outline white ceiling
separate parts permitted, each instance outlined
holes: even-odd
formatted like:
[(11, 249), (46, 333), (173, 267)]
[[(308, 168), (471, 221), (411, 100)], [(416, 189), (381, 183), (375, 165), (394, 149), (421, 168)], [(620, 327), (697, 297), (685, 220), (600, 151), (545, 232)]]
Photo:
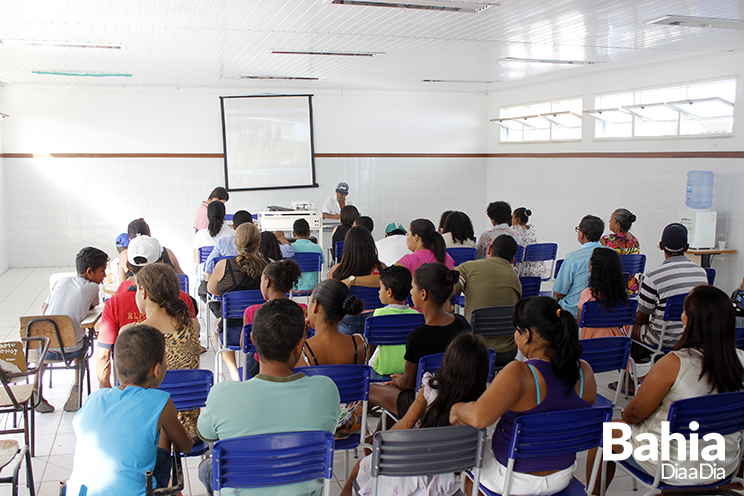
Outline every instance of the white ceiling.
[[(744, 30), (650, 25), (646, 22), (667, 14), (744, 20), (744, 1), (726, 0), (459, 0), (463, 3), (501, 2), (477, 14), (338, 5), (319, 0), (0, 0), (0, 40), (25, 40), (74, 43), (123, 43), (126, 49), (117, 50), (0, 44), (0, 82), (7, 84), (36, 84), (113, 86), (289, 88), (301, 89), (483, 91), (634, 64), (647, 64), (723, 53), (744, 49)], [(271, 54), (271, 50), (289, 50), (385, 52), (373, 57), (333, 57)], [(498, 61), (505, 57), (596, 61), (602, 64), (587, 66), (505, 63)], [(104, 73), (131, 73), (133, 77), (74, 77), (35, 74), (31, 71), (70, 71)], [(250, 81), (238, 79), (240, 75), (320, 77), (320, 81)], [(420, 83), (424, 79), (500, 81), (491, 83)]]

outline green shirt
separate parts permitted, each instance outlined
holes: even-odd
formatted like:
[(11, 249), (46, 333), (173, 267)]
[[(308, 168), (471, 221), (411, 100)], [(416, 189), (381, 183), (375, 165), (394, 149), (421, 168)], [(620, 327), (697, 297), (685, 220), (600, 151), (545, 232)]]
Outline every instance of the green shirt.
[[(298, 239), (291, 245), (296, 253), (310, 252), (319, 253), (321, 256), (321, 263), (325, 263), (323, 251), (319, 246), (308, 239)], [(317, 270), (312, 272), (303, 272), (300, 277), (295, 289), (300, 290), (313, 290), (318, 283), (318, 274)]]
[[(403, 345), (399, 345), (379, 346), (375, 353), (375, 358), (373, 362), (373, 368), (378, 374), (383, 375), (400, 374), (404, 373), (405, 361), (404, 357), (406, 348), (404, 343)], [(374, 316), (385, 315), (408, 314), (415, 314), (420, 312), (406, 305), (388, 305), (374, 310)]]

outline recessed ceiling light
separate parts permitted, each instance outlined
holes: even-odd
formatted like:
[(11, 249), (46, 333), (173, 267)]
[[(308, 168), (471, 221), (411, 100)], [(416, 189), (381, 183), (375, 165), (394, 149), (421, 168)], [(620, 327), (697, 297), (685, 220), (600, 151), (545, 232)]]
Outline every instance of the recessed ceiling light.
[(420, 82), (427, 83), (470, 83), (489, 84), (499, 82), (501, 81), (496, 80), (456, 80), (434, 79), (424, 79)]
[(79, 43), (57, 42), (30, 40), (16, 40), (5, 39), (0, 40), (0, 44), (10, 46), (16, 45), (29, 46), (42, 46), (49, 47), (72, 48), (83, 48), (106, 49), (123, 49), (127, 46), (123, 44), (89, 43)]
[(687, 16), (671, 15), (666, 15), (659, 18), (647, 22), (648, 24), (678, 26), (687, 27), (712, 28), (735, 29), (744, 30), (744, 21), (736, 19), (725, 19)]
[(295, 80), (312, 81), (316, 81), (320, 79), (318, 77), (282, 76), (245, 76), (241, 75), (240, 79), (265, 80)]
[(510, 62), (527, 63), (555, 64), (562, 65), (590, 65), (604, 62), (600, 61), (589, 61), (571, 60), (549, 59), (536, 59), (524, 58), (507, 57), (500, 59), (500, 61), (510, 63)]
[(272, 50), (271, 53), (274, 54), (305, 55), (322, 56), (336, 56), (359, 57), (372, 57), (380, 54), (384, 54), (384, 52), (347, 52), (325, 51), (304, 51), (282, 50)]
[(344, 5), (349, 5), (393, 8), (442, 11), (469, 13), (478, 13), (492, 6), (498, 6), (498, 3), (467, 3), (446, 1), (426, 0), (410, 0), (406, 1), (396, 0), (334, 0), (329, 3)]
[(132, 74), (126, 73), (102, 73), (92, 72), (70, 71), (30, 71), (34, 74), (41, 75), (56, 75), (63, 76), (86, 77), (132, 77)]

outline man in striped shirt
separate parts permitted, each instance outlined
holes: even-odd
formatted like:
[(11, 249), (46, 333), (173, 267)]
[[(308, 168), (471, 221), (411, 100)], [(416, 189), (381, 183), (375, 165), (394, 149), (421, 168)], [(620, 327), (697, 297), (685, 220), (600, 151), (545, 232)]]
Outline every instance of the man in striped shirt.
[[(684, 253), (689, 248), (687, 228), (678, 222), (665, 227), (659, 247), (664, 251), (665, 261), (657, 268), (650, 271), (645, 275), (639, 294), (639, 306), (630, 338), (655, 348), (658, 346), (662, 328), (666, 302), (670, 296), (689, 293), (695, 286), (708, 283), (705, 270), (687, 259)], [(668, 322), (664, 334), (663, 348), (672, 348), (682, 335), (683, 327), (681, 322)], [(637, 361), (651, 356), (651, 352), (640, 346), (633, 344), (632, 357)]]

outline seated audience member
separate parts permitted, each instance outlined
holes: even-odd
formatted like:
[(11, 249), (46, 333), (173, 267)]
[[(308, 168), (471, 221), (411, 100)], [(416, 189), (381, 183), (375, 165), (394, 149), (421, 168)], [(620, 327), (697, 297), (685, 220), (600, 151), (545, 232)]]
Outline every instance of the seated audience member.
[(443, 235), (445, 231), (444, 228), (447, 217), (453, 212), (452, 210), (448, 210), (443, 212), (440, 216), (440, 218), (438, 228), (438, 232)]
[(477, 251), (477, 258), (485, 258), (487, 254), (488, 249), (492, 244), (495, 238), (503, 234), (507, 234), (511, 236), (516, 240), (518, 245), (522, 245), (523, 241), (519, 233), (510, 226), (512, 219), (512, 212), (509, 204), (502, 201), (497, 201), (489, 204), (486, 211), (493, 227), (489, 230), (481, 234), (476, 245)]
[(462, 247), (475, 248), (474, 233), (472, 222), (465, 212), (453, 211), (445, 219), (442, 235), (445, 242), (446, 248), (457, 248)]
[(167, 487), (170, 476), (168, 454), (158, 449), (158, 441), (161, 430), (181, 452), (188, 453), (192, 447), (191, 437), (179, 421), (169, 393), (157, 389), (165, 376), (166, 370), (165, 340), (161, 332), (150, 326), (138, 325), (123, 331), (119, 337), (115, 351), (115, 360), (120, 387), (101, 389), (92, 393), (72, 421), (76, 439), (72, 473), (66, 487), (67, 495), (86, 494), (90, 495), (144, 496), (146, 492), (146, 471), (153, 471), (159, 487)]
[[(512, 218), (512, 229), (519, 233), (522, 239), (522, 245), (526, 248), (528, 245), (537, 244), (538, 242), (534, 226), (528, 224), (529, 218), (532, 214), (531, 210), (527, 209), (523, 207), (519, 207), (513, 211)], [(515, 265), (516, 270), (523, 276), (544, 277), (545, 273), (545, 266), (544, 262), (524, 262)]]
[(273, 232), (265, 231), (261, 233), (261, 241), (259, 251), (270, 261), (277, 261), (286, 258), (292, 258), (294, 255), (294, 250), (282, 231)]
[[(99, 285), (103, 282), (108, 259), (108, 255), (101, 250), (93, 247), (86, 247), (79, 251), (75, 259), (77, 276), (62, 278), (56, 281), (42, 307), (43, 315), (66, 315), (70, 317), (74, 329), (75, 343), (72, 347), (66, 347), (64, 351), (67, 359), (74, 359), (74, 364), (79, 367), (81, 359), (88, 351), (85, 338), (86, 334), (81, 325), (89, 310), (97, 306), (99, 302)], [(79, 375), (75, 373), (75, 378), (63, 411), (72, 412), (78, 411), (79, 399)], [(54, 411), (54, 407), (42, 397), (36, 411), (40, 413), (49, 413)], [(61, 349), (50, 349), (47, 354), (47, 359), (62, 360)]]
[[(604, 246), (614, 249), (619, 255), (636, 254), (640, 254), (640, 243), (629, 231), (632, 223), (636, 221), (636, 216), (626, 209), (621, 208), (614, 211), (609, 222), (609, 227), (611, 234), (605, 235), (600, 239), (600, 243)], [(633, 274), (627, 283), (632, 295), (636, 294), (638, 290), (638, 281)]]
[[(485, 392), (489, 366), (489, 357), (486, 345), (482, 337), (469, 333), (462, 333), (452, 340), (445, 353), (441, 368), (435, 375), (429, 372), (425, 374), (415, 400), (404, 416), (390, 430), (449, 426), (449, 412), (455, 403), (475, 401)], [(421, 494), (421, 487), (437, 488), (440, 494), (453, 494), (460, 486), (460, 479), (453, 473), (430, 476), (408, 477), (397, 477), (381, 476), (378, 481), (378, 494), (388, 494), (400, 496), (416, 495)], [(356, 464), (349, 477), (341, 494), (351, 496), (355, 484), (359, 489), (357, 494), (369, 494), (374, 483), (371, 477), (371, 454)]]
[(337, 242), (344, 241), (347, 232), (352, 228), (355, 221), (360, 215), (356, 207), (352, 205), (347, 205), (341, 209), (340, 220), (341, 224), (335, 227), (332, 234), (332, 248), (335, 254), (335, 247)]
[(193, 244), (194, 250), (194, 258), (195, 262), (199, 262), (199, 249), (206, 247), (213, 247), (219, 238), (228, 237), (233, 235), (233, 231), (225, 222), (225, 207), (222, 202), (218, 201), (210, 203), (207, 210), (209, 222), (208, 227), (197, 232), (194, 238)]
[[(666, 420), (672, 403), (679, 400), (713, 394), (741, 391), (744, 387), (744, 351), (736, 349), (735, 338), (734, 311), (726, 294), (713, 286), (701, 285), (694, 288), (684, 302), (683, 327), (682, 336), (672, 351), (660, 359), (653, 365), (633, 399), (621, 412), (621, 422), (629, 424), (631, 429), (630, 447), (635, 450), (649, 445), (648, 440), (639, 439), (641, 434), (663, 440), (663, 424)], [(685, 442), (685, 451), (680, 451), (677, 442), (670, 443), (668, 462), (676, 467), (672, 472), (666, 471), (662, 474), (664, 483), (686, 485), (714, 484), (720, 479), (716, 476), (720, 468), (728, 476), (734, 474), (741, 460), (740, 443), (741, 433), (725, 434), (723, 460), (716, 460), (716, 470), (700, 470), (700, 461), (705, 459), (703, 454), (715, 445), (715, 440), (699, 439), (695, 445)], [(636, 458), (631, 456), (627, 461), (652, 475), (656, 473), (659, 461)], [(608, 473), (610, 482), (615, 472), (615, 464), (609, 461)], [(587, 474), (595, 455), (595, 448), (588, 457)], [(697, 473), (697, 478), (687, 478), (684, 474)]]
[(395, 265), (405, 266), (413, 274), (417, 268), (426, 263), (440, 263), (445, 265), (450, 269), (454, 269), (454, 261), (450, 255), (446, 253), (446, 246), (442, 235), (438, 233), (432, 222), (427, 219), (415, 219), (410, 225), (406, 240), (408, 248), (413, 253), (403, 256)]
[(731, 300), (735, 310), (736, 314), (736, 327), (744, 327), (744, 277), (738, 288), (733, 291), (731, 296)]
[[(341, 281), (349, 287), (354, 286), (379, 287), (379, 274), (384, 266), (378, 259), (374, 240), (368, 230), (362, 227), (353, 227), (346, 235), (343, 255), (339, 263), (333, 266), (328, 273), (328, 279), (333, 279)], [(339, 325), (339, 330), (344, 334), (362, 334), (364, 327), (364, 322), (369, 315), (369, 311), (346, 316)]]
[[(158, 263), (145, 266), (138, 272), (136, 283), (137, 288), (136, 299), (138, 310), (147, 317), (142, 323), (156, 328), (164, 334), (166, 343), (166, 362), (168, 370), (193, 369), (199, 368), (201, 349), (196, 320), (191, 317), (188, 306), (180, 297), (180, 285), (175, 271), (167, 265)], [(179, 419), (192, 437), (197, 442), (196, 422), (199, 414), (199, 409), (178, 412)], [(170, 443), (166, 436), (161, 436), (160, 447), (170, 453)], [(135, 324), (129, 324), (124, 330)]]
[[(628, 296), (619, 255), (613, 250), (597, 248), (592, 253), (590, 260), (590, 271), (589, 286), (582, 291), (578, 304), (579, 316), (585, 303), (596, 300), (602, 310), (607, 313), (619, 306), (624, 307), (627, 302)], [(581, 334), (581, 339), (616, 336), (625, 336), (625, 330), (617, 327), (605, 328), (593, 328), (583, 327)]]
[[(469, 321), (473, 310), (486, 307), (514, 305), (520, 300), (522, 291), (520, 280), (511, 264), (518, 247), (514, 238), (508, 235), (499, 235), (489, 249), (487, 258), (479, 260), (467, 261), (458, 266), (459, 280), (453, 289), (453, 295), (463, 291), (465, 295), (465, 303), (464, 316)], [(500, 365), (510, 361), (516, 356), (516, 348), (514, 337), (510, 336), (487, 338), (486, 342), (497, 354), (496, 362)]]
[[(121, 328), (130, 323), (139, 323), (147, 317), (139, 311), (136, 300), (136, 275), (143, 266), (159, 262), (162, 253), (162, 249), (158, 241), (142, 234), (129, 243), (127, 266), (135, 275), (135, 281), (125, 281), (119, 287), (120, 291), (106, 301), (100, 319), (96, 351), (96, 370), (101, 389), (110, 387), (110, 368), (111, 350), (119, 334)], [(189, 307), (190, 318), (196, 317), (193, 300), (186, 292), (180, 290), (179, 296)]]
[(376, 245), (379, 260), (387, 266), (393, 265), (404, 256), (411, 253), (407, 245), (406, 230), (400, 223), (394, 222), (387, 225), (384, 238), (376, 241)]
[[(531, 297), (518, 301), (514, 313), (515, 339), (520, 351), (526, 358), (527, 362), (513, 361), (497, 374), (486, 392), (475, 402), (454, 404), (450, 413), (451, 425), (469, 424), (482, 430), (498, 421), (492, 440), (493, 451), (487, 450), (480, 481), (490, 491), (499, 492), (503, 490), (507, 469), (511, 437), (516, 419), (521, 415), (591, 407), (596, 398), (596, 385), (591, 366), (579, 359), (581, 352), (576, 321), (570, 313), (560, 308), (556, 301), (548, 297)], [(571, 482), (576, 465), (574, 453), (552, 458), (548, 468), (544, 459), (521, 458), (516, 461), (510, 491), (511, 495), (550, 495), (562, 491)], [(471, 490), (466, 486), (466, 495)]]
[[(321, 258), (321, 264), (325, 264), (323, 249), (314, 242), (310, 240), (310, 228), (306, 219), (297, 219), (293, 225), (293, 234), (297, 240), (291, 245), (295, 253), (311, 252), (320, 254)], [(296, 289), (302, 291), (310, 291), (318, 284), (318, 271), (312, 271), (310, 272), (303, 272), (300, 277)]]
[[(412, 275), (405, 267), (397, 266), (383, 268), (380, 273), (380, 290), (379, 295), (380, 301), (386, 306), (374, 310), (373, 316), (409, 314), (417, 314), (418, 312), (406, 304), (406, 300), (412, 288)], [(377, 373), (381, 375), (403, 374), (405, 364), (405, 345), (390, 345), (388, 346), (380, 346), (376, 348), (370, 362)]]
[[(212, 273), (216, 262), (215, 259), (223, 257), (233, 257), (238, 255), (234, 242), (234, 231), (232, 235), (217, 239), (213, 249), (206, 261), (204, 265), (204, 279), (208, 280)], [(248, 211), (240, 210), (233, 215), (233, 230), (236, 230), (242, 223), (253, 223), (252, 215)]]
[[(115, 245), (118, 253), (120, 254), (128, 247), (129, 241), (128, 233), (122, 233), (118, 235), (115, 241)], [(125, 259), (127, 257), (121, 257)]]
[[(198, 421), (199, 436), (208, 442), (244, 436), (303, 431), (319, 431), (334, 432), (340, 415), (340, 398), (335, 385), (330, 378), (323, 376), (306, 376), (302, 373), (295, 373), (294, 368), (302, 354), (306, 327), (303, 309), (289, 299), (276, 299), (263, 304), (253, 317), (252, 340), (257, 349), (260, 360), (260, 373), (252, 379), (244, 382), (221, 382), (213, 386)], [(248, 494), (288, 494), (296, 495), (315, 494), (323, 482), (319, 479), (282, 488), (272, 487), (262, 491), (256, 490)], [(212, 460), (208, 458), (199, 466), (199, 477), (212, 495)]]
[(224, 187), (216, 187), (209, 195), (208, 201), (203, 201), (197, 210), (194, 223), (194, 227), (197, 231), (207, 229), (209, 223), (208, 216), (208, 205), (216, 201), (218, 201), (224, 204), (229, 200), (229, 194)]
[(354, 227), (358, 226), (365, 227), (371, 234), (374, 229), (374, 222), (372, 218), (368, 216), (360, 216), (354, 221), (353, 225)]
[[(243, 223), (235, 232), (235, 244), (239, 254), (235, 258), (222, 260), (215, 265), (214, 271), (207, 284), (208, 292), (216, 296), (221, 296), (231, 291), (254, 290), (260, 289), (261, 275), (268, 262), (259, 250), (260, 240), (260, 234), (257, 226), (251, 223)], [(242, 319), (229, 319), (228, 322), (218, 322), (217, 334), (223, 335), (225, 344), (238, 345), (242, 331)], [(235, 352), (230, 350), (221, 353), (233, 381), (239, 381), (240, 377), (235, 360)], [(215, 317), (222, 318), (222, 304), (210, 305)]]
[[(648, 271), (643, 280), (639, 295), (639, 305), (632, 331), (631, 338), (654, 348), (658, 345), (660, 339), (667, 299), (671, 296), (688, 293), (696, 286), (707, 283), (707, 275), (704, 269), (687, 259), (684, 253), (689, 247), (686, 227), (678, 223), (671, 223), (664, 228), (659, 248), (664, 251), (665, 260), (658, 268)], [(672, 348), (678, 342), (683, 331), (683, 325), (679, 322), (669, 322), (665, 330), (663, 348)], [(631, 354), (636, 361), (647, 359), (652, 353), (648, 350), (635, 344)]]
[(369, 405), (374, 406), (381, 406), (400, 417), (404, 415), (416, 396), (415, 386), (419, 360), (424, 356), (444, 352), (451, 341), (462, 332), (471, 332), (470, 326), (463, 316), (449, 314), (442, 306), (449, 301), (454, 285), (459, 280), (459, 273), (439, 263), (429, 263), (421, 266), (414, 273), (411, 294), (415, 307), (423, 311), (426, 324), (414, 330), (408, 336), (406, 344), (404, 371), (402, 375), (393, 375), (391, 382), (384, 384), (372, 384), (370, 388)]
[(577, 319), (578, 315), (578, 304), (581, 293), (589, 285), (589, 262), (595, 248), (601, 247), (599, 240), (604, 230), (604, 222), (598, 217), (591, 215), (584, 216), (576, 229), (578, 241), (582, 246), (577, 250), (566, 255), (564, 261), (559, 270), (553, 287), (554, 295), (559, 301), (561, 308), (568, 311)]
[(334, 196), (327, 198), (324, 202), (322, 209), (323, 219), (339, 219), (341, 210), (346, 206), (350, 206), (354, 204), (347, 198), (349, 191), (349, 185), (344, 182), (340, 182), (337, 186)]
[[(151, 236), (149, 225), (142, 218), (133, 220), (128, 226), (128, 230), (127, 234), (128, 238), (127, 245), (128, 247), (128, 242), (138, 236), (142, 235)], [(170, 249), (163, 247), (161, 257), (162, 262), (173, 267), (177, 274), (184, 274), (184, 273), (175, 255)], [(119, 281), (122, 282), (133, 277), (131, 271), (126, 270), (126, 264), (120, 262), (119, 267)], [(120, 260), (127, 260), (127, 247), (120, 251)]]

